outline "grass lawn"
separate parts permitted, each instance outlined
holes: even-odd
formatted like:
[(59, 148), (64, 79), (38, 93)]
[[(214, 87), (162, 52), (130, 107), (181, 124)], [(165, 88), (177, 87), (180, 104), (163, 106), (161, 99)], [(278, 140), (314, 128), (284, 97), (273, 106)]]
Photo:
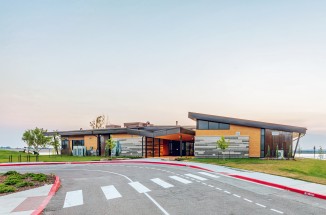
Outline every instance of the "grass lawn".
[[(97, 156), (90, 156), (80, 157), (76, 156), (58, 155), (50, 155), (52, 156), (46, 155), (39, 155), (38, 158), (40, 162), (68, 162), (87, 161), (98, 161), (105, 157)], [(19, 162), (18, 157), (20, 154), (21, 156), (21, 162), (27, 162), (27, 155), (29, 155), (25, 153), (21, 153), (14, 151), (4, 150), (0, 150), (0, 163), (10, 162), (9, 161), (9, 156), (12, 155), (12, 162)], [(36, 160), (36, 155), (34, 155), (30, 154), (30, 162), (35, 162)], [(137, 157), (128, 157), (131, 158), (139, 158)]]
[(307, 159), (287, 160), (265, 160), (252, 158), (246, 159), (225, 159), (199, 158), (195, 158), (188, 161), (213, 164), (225, 166), (242, 169), (260, 172), (292, 178), (326, 185), (326, 160)]

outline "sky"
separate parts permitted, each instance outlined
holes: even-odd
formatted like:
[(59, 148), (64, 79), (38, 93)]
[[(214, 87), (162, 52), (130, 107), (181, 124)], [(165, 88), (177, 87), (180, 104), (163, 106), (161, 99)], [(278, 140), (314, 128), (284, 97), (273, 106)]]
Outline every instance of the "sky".
[(276, 0), (272, 1), (242, 0), (223, 1), (187, 0), (146, 1), (140, 0), (104, 1), (28, 0), (0, 0), (0, 146), (24, 147), (21, 137), (24, 130), (39, 127), (49, 130), (71, 130), (88, 129), (90, 121), (100, 114), (108, 115), (109, 123), (121, 125), (125, 122), (148, 121), (157, 125), (174, 125), (176, 120), (182, 125), (196, 125), (188, 116), (188, 111), (305, 127), (309, 130), (299, 145), (307, 149), (320, 146), (326, 147), (326, 24), (325, 1)]

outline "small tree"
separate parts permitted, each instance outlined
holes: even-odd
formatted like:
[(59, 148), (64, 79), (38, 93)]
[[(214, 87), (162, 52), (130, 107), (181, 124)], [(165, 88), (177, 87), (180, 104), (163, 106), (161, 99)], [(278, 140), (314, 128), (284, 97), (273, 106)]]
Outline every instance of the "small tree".
[(107, 139), (106, 142), (105, 148), (107, 152), (108, 149), (111, 157), (112, 160), (112, 151), (113, 149), (116, 145), (114, 139), (113, 141), (111, 137), (110, 139)]
[(54, 149), (58, 156), (61, 143), (60, 145), (61, 136), (56, 132), (57, 133), (54, 133), (52, 137), (52, 141), (50, 143), (51, 147), (52, 145)]
[[(217, 142), (217, 148), (219, 148), (224, 152), (229, 146), (229, 141), (226, 141), (223, 135)], [(224, 158), (224, 153), (223, 155), (223, 160)]]
[(29, 149), (32, 147), (33, 147), (35, 141), (33, 130), (29, 129), (30, 130), (26, 130), (23, 134), (22, 139), (25, 143), (26, 141), (27, 149), (27, 153), (29, 153)]
[(278, 149), (278, 145), (277, 143), (275, 152), (276, 156), (276, 158), (277, 160), (279, 156), (278, 151), (279, 153)]
[(48, 145), (51, 141), (52, 137), (46, 136), (43, 134), (47, 131), (39, 127), (38, 129), (37, 127), (34, 129), (26, 130), (23, 134), (22, 140), (25, 141), (28, 147), (33, 147), (34, 151), (38, 154), (41, 149)]

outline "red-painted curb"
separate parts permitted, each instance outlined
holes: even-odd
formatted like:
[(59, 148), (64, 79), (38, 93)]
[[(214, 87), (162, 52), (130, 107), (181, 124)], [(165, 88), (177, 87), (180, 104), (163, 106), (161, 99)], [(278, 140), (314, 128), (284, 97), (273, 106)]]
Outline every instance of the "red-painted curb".
[(40, 206), (31, 214), (33, 215), (40, 215), (46, 206), (57, 191), (59, 189), (60, 185), (60, 180), (58, 176), (57, 175), (54, 183), (51, 188), (51, 189), (48, 194), (48, 196), (44, 200)]
[(245, 176), (243, 176), (231, 174), (227, 176), (230, 176), (236, 178), (245, 180), (261, 184), (265, 185), (282, 189), (297, 193), (313, 197), (318, 198), (325, 200), (326, 200), (326, 195), (319, 194), (302, 190), (286, 186), (269, 182), (264, 181), (247, 177)]

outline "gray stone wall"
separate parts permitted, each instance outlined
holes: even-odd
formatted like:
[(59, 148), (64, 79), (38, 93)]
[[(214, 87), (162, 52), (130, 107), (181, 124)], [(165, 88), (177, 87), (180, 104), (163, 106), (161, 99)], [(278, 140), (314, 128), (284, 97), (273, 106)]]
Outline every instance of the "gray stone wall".
[(225, 136), (225, 140), (230, 142), (228, 143), (230, 143), (228, 148), (227, 148), (224, 153), (221, 149), (217, 148), (217, 144), (216, 142), (222, 137), (218, 136), (196, 136), (195, 138), (195, 142), (194, 146), (195, 154), (196, 157), (209, 158), (215, 158), (219, 157), (222, 158), (224, 154), (225, 159), (226, 158), (248, 158), (249, 154), (249, 136)]
[(112, 138), (113, 140), (118, 142), (120, 145), (121, 152), (120, 155), (123, 156), (142, 156), (142, 138), (140, 137), (134, 137), (132, 138)]

